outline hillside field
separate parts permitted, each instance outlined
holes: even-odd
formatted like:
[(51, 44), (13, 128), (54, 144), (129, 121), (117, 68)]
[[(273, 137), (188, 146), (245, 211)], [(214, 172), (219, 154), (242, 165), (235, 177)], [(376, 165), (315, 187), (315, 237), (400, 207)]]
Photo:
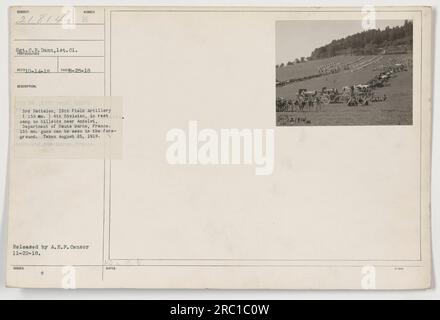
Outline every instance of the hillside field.
[[(372, 102), (368, 105), (362, 106), (348, 106), (344, 104), (332, 104), (324, 105), (320, 111), (311, 110), (287, 112), (277, 112), (277, 125), (411, 125), (413, 116), (412, 111), (413, 93), (412, 95), (413, 76), (412, 67), (406, 71), (398, 72), (395, 77), (391, 78), (388, 86), (374, 89), (375, 95), (380, 96), (386, 95), (388, 100), (381, 102)], [(305, 89), (309, 91), (320, 90), (324, 87), (341, 90), (343, 87), (366, 83), (380, 73), (380, 67), (410, 58), (410, 55), (404, 55), (350, 56), (339, 56), (327, 59), (315, 60), (278, 68), (276, 73), (277, 81), (284, 81), (317, 74), (319, 66), (331, 63), (345, 65), (350, 65), (350, 70), (344, 70), (340, 72), (276, 87), (276, 96), (286, 99), (296, 99), (298, 90)], [(283, 124), (278, 120), (280, 116), (285, 116), (301, 118), (300, 123)]]

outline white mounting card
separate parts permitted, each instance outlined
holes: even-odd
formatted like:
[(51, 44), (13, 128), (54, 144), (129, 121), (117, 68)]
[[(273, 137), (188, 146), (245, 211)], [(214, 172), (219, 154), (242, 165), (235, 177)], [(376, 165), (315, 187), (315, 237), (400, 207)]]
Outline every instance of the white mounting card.
[(431, 7), (306, 8), (206, 7), (43, 7), (10, 7), (10, 132), (7, 285), (13, 287), (48, 288), (184, 288), (293, 289), (418, 289), (431, 287), (430, 187), (431, 149)]

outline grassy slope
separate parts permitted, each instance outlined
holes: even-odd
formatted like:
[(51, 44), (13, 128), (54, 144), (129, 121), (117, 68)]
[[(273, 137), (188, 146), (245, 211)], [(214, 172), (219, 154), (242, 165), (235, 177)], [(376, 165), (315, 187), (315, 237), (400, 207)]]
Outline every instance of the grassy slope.
[(278, 81), (283, 81), (288, 80), (294, 78), (299, 78), (312, 75), (318, 74), (318, 67), (330, 63), (338, 63), (347, 64), (360, 58), (356, 56), (338, 56), (330, 58), (327, 59), (315, 60), (297, 64), (292, 65), (288, 65), (277, 69), (276, 74)]
[[(389, 99), (385, 102), (379, 102), (363, 107), (350, 107), (340, 104), (324, 106), (322, 112), (308, 112), (307, 117), (311, 122), (312, 125), (378, 125), (401, 124), (412, 124), (412, 71), (398, 73), (390, 82), (391, 86), (377, 89), (375, 94), (380, 95), (386, 94)], [(290, 84), (284, 87), (276, 87), (277, 97), (291, 98), (295, 98), (299, 88), (304, 88), (310, 90), (319, 90), (324, 86), (341, 89), (342, 87), (366, 82), (375, 76), (378, 72), (372, 69), (387, 62), (388, 59), (396, 56), (384, 56), (382, 60), (356, 72), (340, 73), (296, 83)], [(309, 68), (317, 67), (310, 65)]]

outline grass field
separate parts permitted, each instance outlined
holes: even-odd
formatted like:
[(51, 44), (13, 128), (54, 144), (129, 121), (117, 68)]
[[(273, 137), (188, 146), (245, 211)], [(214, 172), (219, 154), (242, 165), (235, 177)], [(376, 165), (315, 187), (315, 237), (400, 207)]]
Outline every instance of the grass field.
[[(334, 104), (324, 105), (320, 111), (311, 111), (277, 112), (277, 125), (412, 125), (412, 83), (413, 74), (412, 69), (397, 73), (396, 77), (390, 79), (389, 86), (375, 89), (375, 94), (379, 96), (386, 94), (388, 98), (385, 102), (375, 102), (365, 106), (352, 107), (342, 104)], [(276, 96), (294, 100), (299, 89), (320, 90), (324, 87), (341, 89), (345, 86), (349, 86), (357, 84), (364, 84), (376, 76), (380, 72), (374, 69), (397, 59), (405, 59), (409, 55), (386, 55), (384, 56), (368, 56), (364, 57), (348, 56), (341, 56), (328, 59), (317, 60), (284, 67), (277, 69), (277, 80), (283, 80), (301, 77), (317, 73), (318, 66), (332, 62), (350, 63), (355, 62), (351, 71), (343, 71), (338, 73), (289, 84), (285, 86), (276, 88)]]

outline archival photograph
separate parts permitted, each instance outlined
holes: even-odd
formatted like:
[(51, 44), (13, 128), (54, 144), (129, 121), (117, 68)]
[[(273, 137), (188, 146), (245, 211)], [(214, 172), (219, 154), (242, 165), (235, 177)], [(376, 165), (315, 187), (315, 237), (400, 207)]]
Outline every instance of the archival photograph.
[(276, 126), (310, 126), (379, 125), (413, 125), (413, 22), (409, 20), (374, 20), (374, 26), (368, 26), (360, 20), (344, 21), (291, 20), (291, 21), (276, 21)]

